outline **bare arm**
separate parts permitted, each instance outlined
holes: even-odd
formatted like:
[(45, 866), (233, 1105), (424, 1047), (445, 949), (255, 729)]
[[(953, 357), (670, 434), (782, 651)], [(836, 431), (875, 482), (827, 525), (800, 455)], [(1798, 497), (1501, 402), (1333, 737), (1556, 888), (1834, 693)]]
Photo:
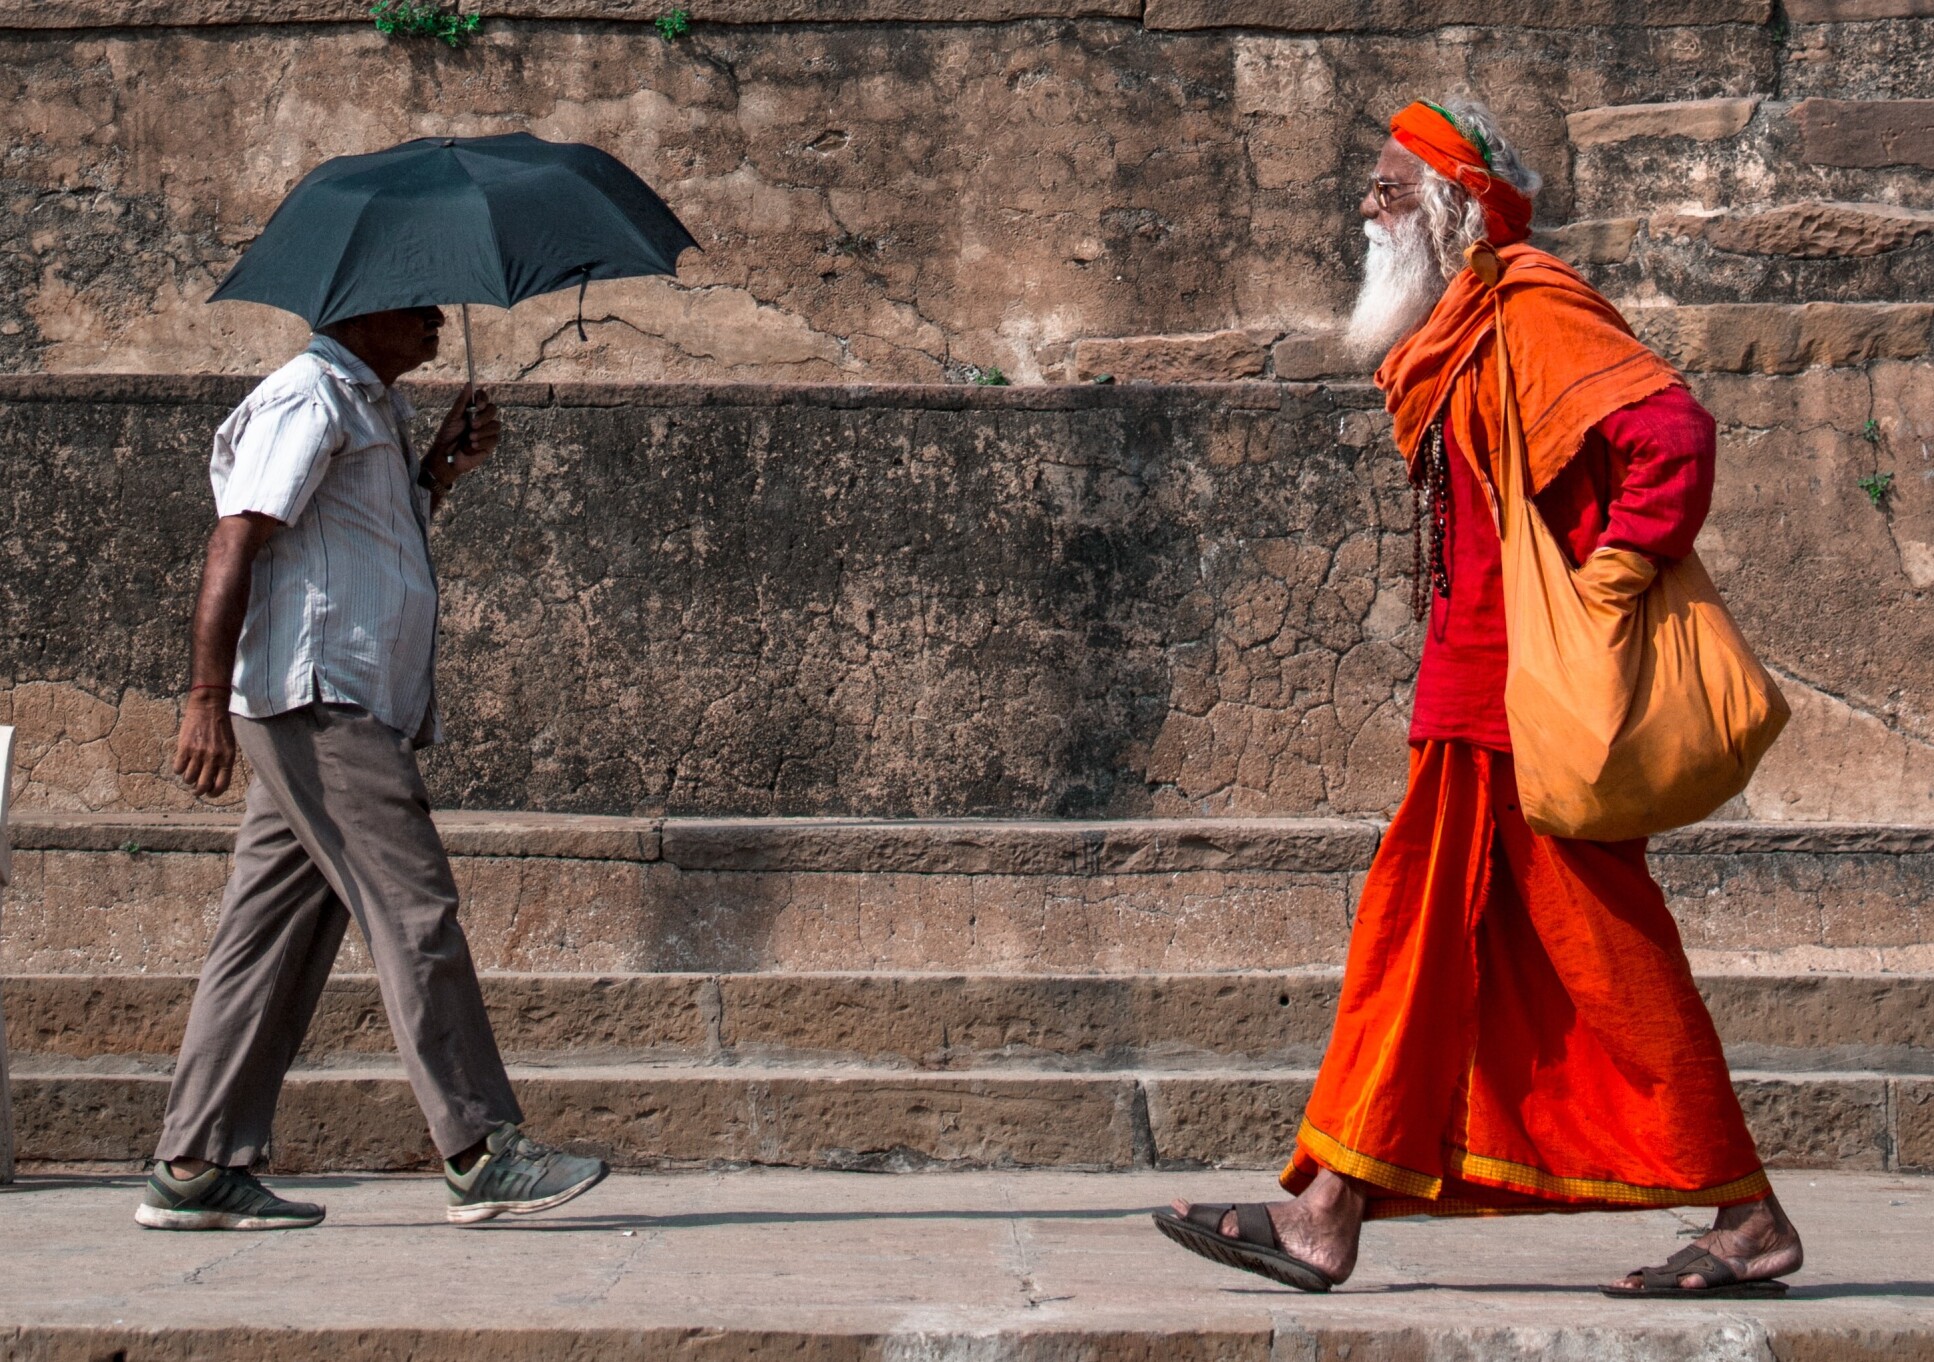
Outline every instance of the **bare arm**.
[(175, 772), (201, 797), (219, 796), (228, 789), (237, 752), (228, 706), (235, 656), (248, 605), (253, 562), (263, 544), (282, 523), (269, 516), (251, 512), (221, 518), (209, 538), (191, 634), (192, 653), (190, 685), (174, 761)]

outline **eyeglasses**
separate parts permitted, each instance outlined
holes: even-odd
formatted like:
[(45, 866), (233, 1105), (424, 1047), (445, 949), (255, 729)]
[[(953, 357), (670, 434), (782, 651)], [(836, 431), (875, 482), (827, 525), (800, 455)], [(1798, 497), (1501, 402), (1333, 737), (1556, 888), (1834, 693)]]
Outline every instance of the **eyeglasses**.
[(1418, 185), (1396, 181), (1392, 181), (1373, 176), (1371, 193), (1380, 211), (1388, 212), (1393, 203), (1418, 192)]

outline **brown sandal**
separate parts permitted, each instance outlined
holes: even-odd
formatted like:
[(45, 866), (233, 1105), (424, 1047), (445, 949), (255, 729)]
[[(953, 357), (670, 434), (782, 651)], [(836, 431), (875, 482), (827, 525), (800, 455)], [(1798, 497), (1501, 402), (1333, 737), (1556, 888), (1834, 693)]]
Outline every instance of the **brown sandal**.
[[(1195, 1204), (1184, 1217), (1165, 1207), (1152, 1214), (1157, 1228), (1165, 1237), (1200, 1256), (1308, 1292), (1329, 1292), (1336, 1281), (1319, 1269), (1285, 1252), (1263, 1203), (1214, 1204)], [(1232, 1238), (1220, 1232), (1221, 1221), (1232, 1210), (1236, 1213), (1238, 1235)]]
[[(1724, 1260), (1697, 1246), (1687, 1246), (1671, 1256), (1663, 1266), (1636, 1269), (1631, 1275), (1640, 1279), (1631, 1285), (1600, 1287), (1602, 1294), (1615, 1298), (1777, 1298), (1787, 1295), (1788, 1283), (1775, 1279), (1742, 1280)], [(1706, 1285), (1694, 1288), (1682, 1285), (1682, 1278), (1693, 1275), (1704, 1277)]]

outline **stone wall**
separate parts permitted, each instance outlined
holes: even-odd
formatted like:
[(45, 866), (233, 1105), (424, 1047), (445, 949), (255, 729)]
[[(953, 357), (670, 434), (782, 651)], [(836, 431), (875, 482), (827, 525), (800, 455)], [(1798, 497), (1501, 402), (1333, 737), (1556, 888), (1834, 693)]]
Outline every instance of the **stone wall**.
[[(565, 296), (477, 315), (481, 370), (512, 399), (513, 443), (437, 529), (448, 589), (443, 677), (454, 743), (431, 762), (439, 801), (466, 806), (669, 813), (1132, 814), (1376, 813), (1401, 783), (1403, 701), (1418, 641), (1406, 618), (1409, 512), (1375, 405), (1333, 343), (1361, 248), (1352, 206), (1395, 103), (1464, 84), (1491, 101), (1545, 176), (1538, 239), (1580, 265), (1689, 376), (1724, 428), (1718, 501), (1702, 550), (1795, 701), (1796, 719), (1736, 815), (1934, 822), (1934, 625), (1934, 304), (1934, 23), (1924, 0), (1596, 0), (1566, 7), (1370, 0), (692, 0), (693, 33), (668, 44), (631, 0), (508, 0), (466, 51), (380, 38), (353, 0), (0, 0), (0, 372), (1, 578), (0, 717), (22, 727), (25, 802), (50, 808), (162, 808), (189, 802), (166, 775), (211, 429), (239, 381), (84, 379), (83, 374), (260, 373), (301, 341), (299, 325), (262, 307), (201, 302), (296, 178), (321, 158), (424, 134), (513, 130), (599, 142), (642, 170), (701, 239), (680, 280), (599, 285), (581, 344)], [(961, 387), (991, 367), (1028, 386), (1112, 375), (1123, 387)]]
[[(1407, 692), (1420, 640), (1409, 614), (1411, 506), (1370, 387), (1263, 384), (1023, 388), (507, 387), (507, 448), (449, 507), (434, 529), (446, 600), (440, 678), (452, 742), (429, 763), (437, 802), (457, 807), (624, 813), (907, 816), (1376, 814), (1401, 793)], [(43, 808), (182, 808), (189, 799), (165, 777), (206, 506), (207, 432), (247, 385), (239, 379), (0, 378), (0, 602), (9, 625), (0, 666), (0, 717), (22, 727), (23, 801)], [(1934, 652), (1934, 621), (1900, 551), (1902, 517), (1877, 511), (1852, 481), (1876, 451), (1856, 434), (1868, 410), (1926, 423), (1926, 368), (1894, 362), (1785, 380), (1735, 377), (1702, 385), (1728, 428), (1706, 554), (1745, 625), (1783, 677), (1799, 715), (1740, 812), (1765, 818), (1934, 821), (1934, 703), (1922, 659)], [(1934, 541), (1921, 483), (1914, 531)]]
[[(996, 367), (1022, 383), (1110, 373), (1175, 380), (1321, 377), (1340, 365), (1326, 339), (1347, 299), (1360, 245), (1353, 207), (1395, 104), (1464, 84), (1491, 100), (1548, 182), (1538, 206), (1546, 237), (1630, 308), (1763, 302), (1747, 367), (1791, 366), (1814, 353), (1789, 305), (1806, 300), (1892, 304), (1926, 294), (1934, 262), (1934, 23), (1919, 0), (1808, 0), (1775, 17), (1769, 0), (1552, 5), (1139, 0), (692, 4), (692, 34), (668, 44), (646, 22), (659, 8), (605, 0), (526, 0), (482, 7), (494, 16), (468, 50), (382, 38), (343, 0), (12, 0), (0, 5), (0, 131), (10, 152), (0, 167), (0, 366), (15, 370), (260, 372), (299, 339), (293, 322), (262, 307), (201, 302), (296, 178), (321, 159), (419, 135), (520, 129), (607, 146), (660, 187), (702, 241), (679, 281), (600, 284), (590, 294), (590, 343), (578, 342), (565, 294), (477, 318), (484, 371), (494, 378), (938, 382)], [(1927, 326), (1898, 322), (1885, 345), (1895, 357), (1926, 352)], [(1707, 362), (1703, 331), (1664, 323), (1682, 360)]]

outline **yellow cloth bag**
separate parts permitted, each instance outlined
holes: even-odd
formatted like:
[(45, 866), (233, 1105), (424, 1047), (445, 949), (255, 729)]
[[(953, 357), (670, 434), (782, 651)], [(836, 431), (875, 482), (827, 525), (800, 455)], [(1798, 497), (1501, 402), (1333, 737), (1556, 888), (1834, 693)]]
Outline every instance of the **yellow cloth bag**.
[(1641, 837), (1703, 819), (1743, 789), (1791, 713), (1778, 687), (1748, 646), (1695, 553), (1659, 569), (1641, 553), (1601, 549), (1576, 570), (1532, 500), (1528, 456), (1504, 333), (1502, 300), (1494, 298), (1505, 441), (1495, 462), (1509, 659), (1505, 700), (1522, 812), (1534, 832), (1606, 842)]

